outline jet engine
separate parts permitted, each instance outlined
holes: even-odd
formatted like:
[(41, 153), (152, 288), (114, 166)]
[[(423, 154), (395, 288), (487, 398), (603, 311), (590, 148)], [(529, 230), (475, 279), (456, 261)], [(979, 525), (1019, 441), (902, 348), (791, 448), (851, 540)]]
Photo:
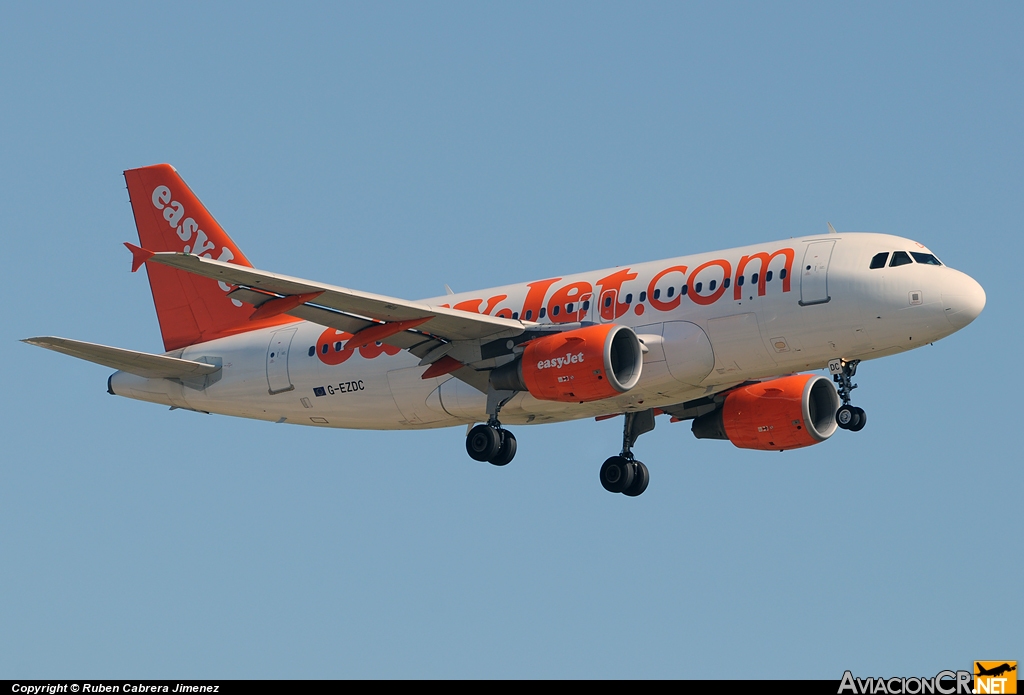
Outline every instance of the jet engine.
[(636, 334), (629, 327), (612, 324), (590, 326), (537, 338), (526, 343), (523, 354), (514, 361), (491, 371), (491, 384), (498, 390), (527, 391), (537, 399), (565, 402), (584, 402), (605, 399), (630, 390), (640, 380), (643, 358), (642, 349)]
[(694, 419), (692, 431), (698, 439), (727, 439), (740, 448), (781, 451), (809, 446), (827, 440), (837, 430), (836, 413), (840, 405), (838, 394), (830, 381), (823, 376), (806, 374), (785, 377), (740, 387), (728, 393), (720, 408)]

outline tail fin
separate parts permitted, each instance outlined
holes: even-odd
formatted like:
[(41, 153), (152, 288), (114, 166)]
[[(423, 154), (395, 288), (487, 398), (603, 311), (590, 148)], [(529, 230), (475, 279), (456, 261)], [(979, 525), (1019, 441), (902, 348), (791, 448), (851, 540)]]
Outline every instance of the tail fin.
[[(169, 251), (191, 253), (252, 268), (248, 260), (170, 165), (160, 164), (124, 172), (141, 245), (150, 251)], [(297, 320), (287, 315), (251, 322), (253, 307), (225, 296), (234, 288), (230, 285), (155, 264), (148, 264), (147, 271), (165, 348), (169, 351), (229, 335)]]

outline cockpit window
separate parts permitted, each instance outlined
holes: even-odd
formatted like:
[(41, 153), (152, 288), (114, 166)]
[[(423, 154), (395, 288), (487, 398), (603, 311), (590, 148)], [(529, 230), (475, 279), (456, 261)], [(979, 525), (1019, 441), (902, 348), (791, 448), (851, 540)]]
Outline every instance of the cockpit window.
[(943, 264), (932, 254), (915, 252), (911, 252), (911, 254), (917, 263), (922, 264), (940, 266)]
[(897, 251), (893, 253), (889, 266), (894, 267), (912, 263), (913, 262), (908, 254), (903, 251)]
[(870, 269), (884, 268), (889, 255), (889, 252), (882, 252), (875, 255), (871, 260), (870, 265)]

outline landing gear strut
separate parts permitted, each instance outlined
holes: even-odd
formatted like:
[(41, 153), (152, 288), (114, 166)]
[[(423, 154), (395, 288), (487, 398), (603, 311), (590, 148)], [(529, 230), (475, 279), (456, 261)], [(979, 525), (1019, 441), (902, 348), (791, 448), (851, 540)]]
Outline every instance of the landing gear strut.
[(498, 419), (498, 415), (502, 406), (515, 394), (511, 391), (499, 391), (492, 389), (488, 394), (487, 404), (489, 417), (487, 424), (480, 424), (473, 427), (468, 432), (466, 442), (467, 453), (475, 460), (490, 463), (497, 466), (504, 466), (513, 460), (517, 450), (516, 438), (510, 431), (503, 429)]
[(601, 467), (600, 478), (603, 487), (609, 492), (620, 493), (633, 497), (638, 496), (647, 489), (649, 482), (649, 471), (642, 462), (635, 460), (631, 449), (639, 436), (654, 429), (655, 423), (653, 410), (649, 409), (644, 411), (625, 413), (622, 450), (619, 455), (608, 458)]
[(851, 405), (851, 392), (858, 386), (851, 381), (855, 374), (860, 360), (849, 360), (836, 359), (829, 362), (829, 369), (837, 385), (837, 391), (843, 404), (836, 413), (837, 424), (840, 428), (856, 432), (861, 430), (866, 424), (866, 412), (861, 408)]

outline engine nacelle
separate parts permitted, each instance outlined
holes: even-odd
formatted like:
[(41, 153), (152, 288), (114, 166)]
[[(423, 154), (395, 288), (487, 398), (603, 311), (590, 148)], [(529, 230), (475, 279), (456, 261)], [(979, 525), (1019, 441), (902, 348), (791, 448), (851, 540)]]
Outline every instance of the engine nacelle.
[(692, 430), (696, 438), (729, 439), (736, 447), (763, 450), (785, 450), (809, 446), (827, 440), (837, 430), (836, 413), (840, 405), (838, 394), (830, 381), (823, 376), (805, 374), (780, 378), (738, 388), (727, 395), (721, 408), (694, 419)]
[(497, 389), (504, 390), (527, 391), (537, 399), (565, 402), (584, 402), (605, 399), (627, 391), (634, 387), (640, 379), (643, 360), (642, 348), (636, 335), (629, 327), (613, 324), (586, 327), (542, 337), (528, 342), (520, 359), (491, 371), (491, 383)]

